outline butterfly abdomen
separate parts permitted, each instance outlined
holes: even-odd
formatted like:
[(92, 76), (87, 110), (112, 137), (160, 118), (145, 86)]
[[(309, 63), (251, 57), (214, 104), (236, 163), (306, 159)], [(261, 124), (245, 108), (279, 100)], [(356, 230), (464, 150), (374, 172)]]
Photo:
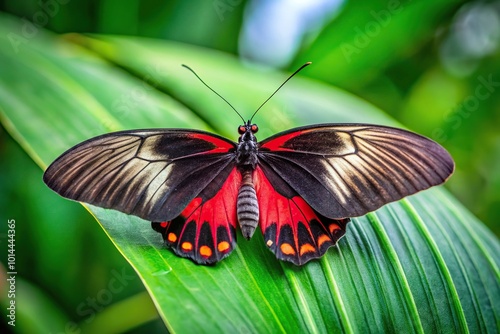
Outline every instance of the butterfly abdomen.
[(242, 184), (239, 190), (237, 200), (237, 215), (241, 230), (243, 236), (247, 239), (251, 238), (258, 224), (259, 218), (259, 210), (257, 198), (252, 176), (253, 170), (251, 169), (244, 169), (242, 172)]

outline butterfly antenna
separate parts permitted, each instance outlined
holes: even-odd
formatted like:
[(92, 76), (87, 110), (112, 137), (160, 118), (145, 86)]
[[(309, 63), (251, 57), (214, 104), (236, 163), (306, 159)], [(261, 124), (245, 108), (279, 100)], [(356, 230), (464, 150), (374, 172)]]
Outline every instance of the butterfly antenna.
[(238, 111), (222, 96), (213, 89), (200, 78), (195, 71), (188, 66), (184, 64), (181, 65), (193, 73), (202, 83), (214, 93), (218, 96), (224, 101), (236, 112), (238, 116), (242, 119), (243, 123), (245, 123), (245, 121), (244, 119)]
[(286, 79), (270, 96), (261, 104), (253, 114), (250, 119), (250, 122), (259, 110), (285, 85), (289, 80), (307, 66), (311, 64), (313, 62), (307, 62), (304, 64)]

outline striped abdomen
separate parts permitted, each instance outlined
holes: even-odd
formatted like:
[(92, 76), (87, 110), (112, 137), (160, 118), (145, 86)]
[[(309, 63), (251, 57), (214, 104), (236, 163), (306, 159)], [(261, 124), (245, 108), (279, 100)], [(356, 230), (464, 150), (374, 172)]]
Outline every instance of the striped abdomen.
[(258, 224), (259, 218), (259, 209), (255, 190), (252, 175), (253, 170), (249, 169), (242, 171), (242, 184), (239, 190), (237, 201), (237, 215), (241, 230), (243, 236), (247, 239), (251, 238)]

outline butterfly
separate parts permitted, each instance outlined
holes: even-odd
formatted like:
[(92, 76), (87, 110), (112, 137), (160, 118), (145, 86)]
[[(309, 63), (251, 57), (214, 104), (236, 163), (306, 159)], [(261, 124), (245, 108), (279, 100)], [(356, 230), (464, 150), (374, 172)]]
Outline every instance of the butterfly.
[[(263, 234), (265, 244), (279, 259), (299, 265), (320, 257), (344, 235), (350, 218), (364, 215), (384, 205), (446, 181), (454, 171), (454, 160), (443, 147), (426, 137), (398, 128), (367, 124), (323, 124), (301, 127), (282, 132), (261, 141), (257, 141), (258, 126), (251, 121), (260, 106), (249, 120), (238, 127), (238, 143), (205, 131), (178, 129), (152, 129), (124, 131), (106, 134), (85, 141), (68, 150), (53, 162), (44, 173), (44, 182), (63, 197), (131, 214), (152, 222), (152, 228), (161, 234), (165, 244), (179, 256), (189, 258), (199, 264), (213, 264), (227, 257), (236, 247), (236, 232), (239, 225), (243, 238), (250, 239), (258, 227)], [(289, 79), (310, 63), (306, 63), (286, 80), (269, 98), (273, 96)]]

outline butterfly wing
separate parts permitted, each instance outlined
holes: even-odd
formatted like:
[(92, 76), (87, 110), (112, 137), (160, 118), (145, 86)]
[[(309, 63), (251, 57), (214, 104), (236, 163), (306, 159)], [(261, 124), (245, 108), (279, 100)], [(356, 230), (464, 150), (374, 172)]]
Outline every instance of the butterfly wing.
[(213, 264), (228, 256), (236, 246), (236, 231), (237, 225), (236, 204), (238, 192), (241, 182), (241, 174), (234, 165), (230, 164), (206, 187), (190, 202), (180, 215), (172, 220), (152, 224), (153, 229), (161, 233), (166, 245), (171, 248), (179, 256), (189, 258), (199, 264)]
[(376, 209), (389, 202), (395, 201), (417, 192), (442, 183), (451, 175), (454, 169), (454, 162), (448, 152), (438, 144), (427, 138), (405, 130), (382, 126), (355, 124), (325, 124), (325, 125), (296, 128), (271, 137), (259, 143), (259, 160), (282, 179), (316, 211), (320, 214), (331, 219), (360, 216)]
[(260, 226), (267, 247), (275, 254), (278, 259), (288, 261), (300, 266), (312, 259), (320, 257), (346, 233), (346, 228), (349, 218), (341, 219), (333, 219), (327, 218), (314, 211), (308, 203), (300, 196), (270, 167), (265, 163), (261, 163), (256, 169), (254, 175), (254, 182), (259, 205)]
[(53, 162), (44, 174), (44, 181), (54, 191), (67, 198), (121, 211), (128, 214), (132, 214), (151, 221), (169, 221), (178, 216), (188, 204), (215, 180), (228, 175), (234, 161), (236, 144), (226, 139), (205, 132), (174, 129), (159, 129), (157, 130), (142, 130), (118, 132), (104, 135), (90, 139), (70, 149)]

